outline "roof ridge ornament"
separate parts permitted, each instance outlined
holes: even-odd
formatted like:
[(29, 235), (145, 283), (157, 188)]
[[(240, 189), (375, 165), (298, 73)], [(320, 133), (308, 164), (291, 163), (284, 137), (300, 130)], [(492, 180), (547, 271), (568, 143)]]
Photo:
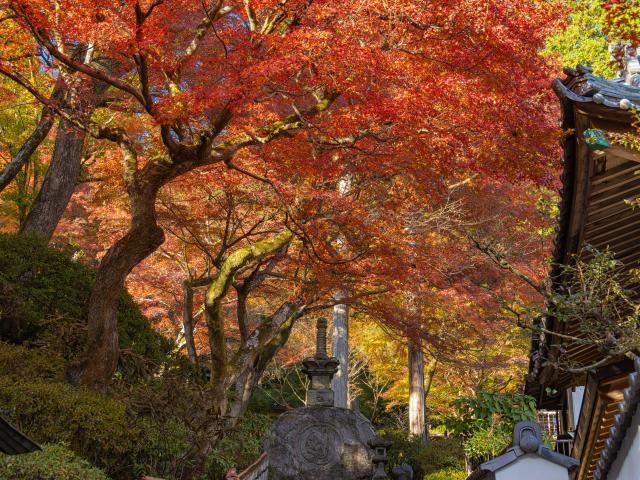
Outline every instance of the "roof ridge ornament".
[(525, 453), (533, 453), (538, 451), (538, 449), (542, 444), (542, 439), (541, 428), (537, 423), (529, 421), (523, 421), (516, 424), (513, 433), (513, 441), (512, 446), (519, 446)]

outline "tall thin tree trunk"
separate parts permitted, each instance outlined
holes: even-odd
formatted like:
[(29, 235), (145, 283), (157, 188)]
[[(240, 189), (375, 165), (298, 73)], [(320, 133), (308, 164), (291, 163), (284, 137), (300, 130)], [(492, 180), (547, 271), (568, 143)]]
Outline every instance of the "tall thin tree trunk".
[(63, 119), (59, 123), (52, 159), (46, 174), (43, 184), (21, 229), (22, 234), (35, 234), (47, 240), (51, 238), (58, 224), (75, 189), (80, 172), (85, 136), (84, 132), (80, 131)]
[(409, 341), (408, 350), (409, 384), (409, 430), (411, 435), (418, 438), (425, 443), (427, 442), (427, 436), (425, 418), (425, 395), (424, 372), (424, 356), (422, 350), (413, 341)]
[(436, 371), (438, 362), (437, 358), (433, 357), (432, 356), (427, 366), (425, 375), (426, 379), (425, 386), (425, 407), (427, 403), (426, 399), (428, 398)]
[(194, 332), (193, 303), (193, 287), (189, 281), (185, 281), (183, 284), (183, 295), (184, 299), (183, 312), (183, 321), (185, 341), (186, 346), (189, 359), (198, 368), (199, 367), (197, 353), (195, 345)]
[(3, 169), (0, 173), (0, 192), (6, 188), (37, 149), (41, 143), (45, 140), (51, 129), (54, 121), (54, 115), (52, 111), (45, 107), (42, 112), (42, 116), (33, 132), (10, 161)]
[(348, 324), (348, 306), (340, 304), (334, 306), (333, 311), (332, 346), (332, 354), (340, 363), (337, 371), (333, 378), (332, 385), (334, 392), (334, 406), (341, 408), (349, 408), (348, 373), (348, 359), (349, 347)]

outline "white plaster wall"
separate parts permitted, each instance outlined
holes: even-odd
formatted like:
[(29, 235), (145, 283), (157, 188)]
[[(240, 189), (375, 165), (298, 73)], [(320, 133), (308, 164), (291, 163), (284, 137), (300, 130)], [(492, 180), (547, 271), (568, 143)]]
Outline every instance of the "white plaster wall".
[(634, 416), (631, 426), (627, 432), (617, 456), (611, 468), (607, 480), (636, 480), (640, 479), (640, 406)]
[(579, 419), (583, 401), (585, 388), (584, 386), (578, 386), (571, 394), (572, 409), (573, 417), (573, 426), (574, 430), (577, 430), (578, 424)]
[(561, 466), (546, 460), (533, 454), (528, 454), (521, 457), (513, 463), (501, 469), (496, 472), (496, 480), (568, 480), (569, 478), (567, 469)]

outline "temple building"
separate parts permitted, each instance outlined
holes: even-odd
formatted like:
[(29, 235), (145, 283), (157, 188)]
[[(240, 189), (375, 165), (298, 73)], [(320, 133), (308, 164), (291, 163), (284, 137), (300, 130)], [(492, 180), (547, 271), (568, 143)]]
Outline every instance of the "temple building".
[[(628, 74), (618, 80), (605, 80), (594, 75), (587, 67), (565, 69), (566, 79), (554, 81), (554, 89), (561, 102), (564, 137), (564, 169), (559, 224), (553, 260), (552, 282), (554, 290), (561, 291), (563, 280), (563, 265), (571, 264), (578, 255), (589, 256), (589, 250), (610, 250), (616, 260), (622, 262), (622, 271), (640, 268), (640, 210), (629, 202), (640, 197), (640, 153), (608, 141), (608, 133), (634, 133), (635, 110), (640, 108), (640, 90), (636, 71), (629, 69)], [(577, 459), (581, 465), (571, 474), (573, 480), (602, 479), (618, 480), (640, 479), (640, 419), (637, 407), (640, 402), (640, 362), (632, 360), (633, 355), (610, 358), (593, 343), (570, 340), (583, 334), (579, 320), (563, 321), (550, 317), (540, 319), (540, 332), (533, 337), (526, 392), (535, 397), (540, 409), (557, 412), (558, 423), (557, 428), (556, 450)], [(572, 365), (590, 365), (586, 370), (557, 368), (560, 357)], [(637, 56), (627, 57), (628, 67), (638, 66)], [(635, 300), (640, 292), (637, 286), (631, 295)]]

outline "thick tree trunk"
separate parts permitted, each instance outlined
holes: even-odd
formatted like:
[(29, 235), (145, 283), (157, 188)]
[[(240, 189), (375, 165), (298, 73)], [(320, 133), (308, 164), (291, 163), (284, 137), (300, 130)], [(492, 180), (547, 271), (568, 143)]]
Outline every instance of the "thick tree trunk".
[(86, 385), (90, 385), (100, 388), (109, 383), (116, 369), (119, 355), (119, 342), (117, 324), (117, 309), (126, 277), (134, 267), (157, 249), (164, 242), (164, 233), (156, 223), (155, 210), (155, 203), (157, 188), (149, 187), (131, 196), (133, 213), (132, 225), (128, 233), (113, 245), (102, 260), (98, 269), (95, 283), (89, 299), (88, 314), (88, 336), (86, 360), (81, 371), (81, 382)]
[(66, 120), (60, 120), (58, 128), (53, 155), (42, 186), (21, 229), (21, 234), (35, 234), (47, 240), (51, 238), (58, 224), (75, 189), (80, 171), (85, 138), (85, 133), (70, 125)]
[(424, 373), (424, 356), (422, 350), (413, 342), (409, 340), (408, 353), (409, 381), (409, 431), (411, 436), (419, 438), (423, 442), (427, 442), (427, 436), (425, 418), (425, 396)]
[(347, 305), (334, 305), (333, 312), (332, 343), (332, 354), (340, 363), (337, 371), (332, 380), (332, 387), (334, 391), (334, 406), (341, 408), (349, 408), (348, 369), (349, 340), (348, 329), (348, 309)]
[[(55, 143), (53, 155), (42, 186), (21, 229), (22, 234), (35, 234), (47, 240), (51, 238), (59, 222), (76, 187), (81, 169), (85, 138), (87, 134), (62, 118), (59, 123)], [(71, 114), (76, 116), (82, 122), (90, 118), (107, 88), (106, 84), (102, 82), (86, 81), (76, 79), (75, 84), (70, 87), (71, 91), (66, 100), (71, 103), (68, 109)]]

